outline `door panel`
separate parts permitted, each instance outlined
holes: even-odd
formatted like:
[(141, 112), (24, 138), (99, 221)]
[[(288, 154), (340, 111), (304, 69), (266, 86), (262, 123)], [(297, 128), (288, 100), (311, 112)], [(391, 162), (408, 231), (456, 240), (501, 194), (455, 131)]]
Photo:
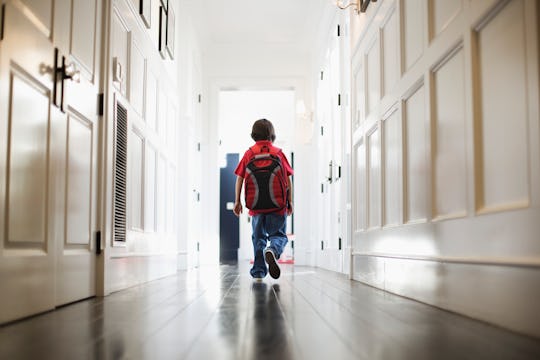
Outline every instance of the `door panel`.
[(72, 2), (73, 6), (72, 14), (74, 21), (72, 21), (71, 38), (71, 54), (82, 67), (91, 79), (94, 74), (95, 44), (96, 34), (96, 12), (97, 0), (75, 0)]
[(14, 2), (14, 5), (16, 5), (29, 21), (33, 22), (33, 25), (43, 31), (43, 35), (50, 36), (52, 26), (52, 14), (53, 0), (19, 0), (19, 2)]
[(90, 240), (91, 238), (90, 229), (92, 216), (92, 190), (93, 156), (93, 124), (86, 120), (70, 115), (68, 123), (68, 140), (67, 187), (66, 246), (78, 244), (86, 245), (87, 250), (91, 248)]
[(7, 246), (17, 246), (26, 243), (43, 248), (46, 242), (47, 200), (47, 182), (42, 180), (47, 178), (47, 131), (49, 119), (49, 91), (33, 79), (24, 79), (16, 73), (11, 72), (11, 79), (8, 121), (9, 131), (8, 160), (8, 168), (7, 207), (9, 211), (7, 215)]

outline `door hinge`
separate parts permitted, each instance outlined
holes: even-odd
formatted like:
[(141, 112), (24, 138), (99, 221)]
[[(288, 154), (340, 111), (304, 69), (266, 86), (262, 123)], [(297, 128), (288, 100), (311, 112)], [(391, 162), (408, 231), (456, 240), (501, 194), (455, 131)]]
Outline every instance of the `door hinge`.
[(101, 231), (96, 231), (95, 238), (96, 236), (96, 255), (100, 255), (102, 251), (101, 248)]
[(324, 128), (325, 127), (321, 126), (320, 131), (321, 136), (324, 136)]
[(341, 94), (338, 94), (338, 106), (341, 106)]
[(324, 241), (321, 241), (321, 250), (324, 250)]
[(202, 101), (202, 95), (200, 94), (198, 94), (198, 103), (201, 103)]
[(200, 153), (201, 149), (201, 144), (199, 141), (197, 144), (197, 151), (199, 151)]
[(200, 250), (200, 244), (201, 243), (197, 242), (196, 247), (197, 252), (201, 251)]
[(5, 10), (6, 4), (2, 4), (0, 18), (0, 23), (1, 21), (0, 28), (0, 41), (4, 39), (4, 32), (5, 14)]
[(324, 78), (324, 73), (322, 70), (320, 73), (320, 80), (323, 80)]
[(337, 36), (340, 37), (341, 36), (340, 25), (337, 25)]
[(342, 250), (342, 239), (340, 236), (338, 239), (338, 250)]
[(97, 103), (97, 115), (99, 116), (103, 116), (104, 114), (104, 93), (100, 93), (98, 94)]

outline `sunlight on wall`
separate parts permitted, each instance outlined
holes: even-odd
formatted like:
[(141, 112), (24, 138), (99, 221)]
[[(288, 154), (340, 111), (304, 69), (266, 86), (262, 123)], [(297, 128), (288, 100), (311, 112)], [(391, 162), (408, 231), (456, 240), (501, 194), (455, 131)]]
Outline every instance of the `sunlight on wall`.
[(293, 89), (284, 90), (221, 90), (219, 100), (219, 131), (221, 143), (220, 154), (233, 153), (243, 153), (253, 142), (250, 136), (252, 124), (256, 120), (263, 118), (269, 119), (273, 123), (276, 133), (275, 145), (289, 150), (292, 145), (295, 119), (295, 93)]

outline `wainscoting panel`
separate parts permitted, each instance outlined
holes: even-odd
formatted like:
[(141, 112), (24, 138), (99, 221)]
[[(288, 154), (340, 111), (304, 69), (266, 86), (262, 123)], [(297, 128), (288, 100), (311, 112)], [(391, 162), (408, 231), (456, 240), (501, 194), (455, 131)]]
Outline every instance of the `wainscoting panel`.
[(157, 154), (155, 148), (147, 142), (145, 155), (144, 170), (145, 174), (144, 189), (144, 230), (147, 232), (156, 232), (156, 181), (157, 159)]
[(412, 222), (425, 221), (427, 217), (427, 195), (426, 191), (427, 185), (427, 160), (428, 156), (427, 152), (426, 143), (428, 132), (426, 124), (425, 103), (425, 95), (424, 86), (423, 84), (407, 98), (403, 101), (404, 112), (405, 142), (405, 200), (405, 222)]
[(353, 84), (355, 97), (354, 98), (354, 111), (352, 120), (353, 122), (352, 126), (353, 130), (357, 129), (361, 125), (363, 124), (366, 114), (366, 99), (365, 76), (363, 64), (363, 56), (354, 73), (354, 80)]
[(144, 204), (143, 200), (144, 188), (144, 175), (143, 171), (144, 167), (144, 140), (139, 133), (131, 130), (129, 146), (130, 160), (129, 164), (130, 172), (129, 170), (130, 177), (128, 182), (130, 190), (129, 203), (130, 214), (129, 219), (130, 229), (143, 229), (143, 224)]
[(156, 74), (151, 70), (147, 70), (147, 82), (145, 98), (145, 120), (149, 128), (150, 129), (155, 131), (156, 129), (157, 120), (156, 119), (158, 115), (157, 113), (158, 93), (158, 80)]
[(399, 25), (398, 21), (399, 17), (394, 6), (387, 16), (386, 20), (383, 24), (381, 30), (382, 53), (383, 73), (383, 77), (382, 98), (393, 90), (400, 76), (400, 59), (399, 44), (400, 46), (399, 37)]
[(401, 20), (402, 22), (403, 56), (403, 73), (410, 69), (413, 64), (419, 59), (423, 52), (425, 28), (424, 26), (425, 20), (423, 15), (424, 11), (424, 5), (425, 1), (419, 0), (401, 0), (402, 16)]
[(113, 85), (117, 87), (121, 94), (125, 96), (127, 95), (127, 88), (126, 84), (128, 64), (128, 28), (120, 14), (116, 11), (114, 11), (111, 21), (112, 22), (111, 27), (111, 55), (113, 63), (113, 67), (115, 72)]
[(381, 90), (380, 73), (381, 69), (380, 56), (379, 37), (374, 38), (367, 52), (365, 57), (366, 71), (367, 99), (366, 103), (367, 105), (366, 115), (370, 114), (378, 104), (381, 97)]
[(163, 156), (159, 156), (158, 160), (157, 169), (157, 183), (156, 194), (157, 198), (156, 201), (157, 205), (156, 218), (156, 228), (157, 232), (161, 233), (165, 233), (166, 227), (167, 212), (166, 212), (167, 180), (167, 165), (166, 160)]
[(383, 122), (384, 132), (384, 154), (383, 152), (384, 160), (384, 190), (383, 226), (399, 225), (402, 221), (402, 137), (402, 133), (399, 112), (396, 108)]
[(445, 218), (465, 215), (467, 206), (467, 186), (465, 130), (466, 115), (465, 110), (465, 94), (464, 53), (460, 44), (440, 63), (433, 69), (432, 80), (434, 96), (432, 104), (433, 108), (432, 115), (433, 132), (432, 137), (433, 165), (433, 218)]
[(354, 224), (354, 232), (362, 231), (366, 229), (366, 209), (367, 205), (366, 201), (367, 197), (366, 190), (366, 176), (367, 172), (366, 163), (366, 154), (364, 142), (362, 141), (356, 146), (355, 155), (355, 187), (353, 192), (355, 195), (354, 209), (356, 214)]
[(429, 0), (429, 14), (428, 12), (430, 27), (430, 35), (431, 39), (435, 38), (443, 31), (444, 31), (449, 24), (459, 13), (462, 9), (462, 0), (454, 0), (450, 1), (444, 0)]
[(132, 38), (131, 47), (130, 59), (129, 100), (134, 109), (139, 116), (143, 116), (144, 112), (144, 92), (146, 80), (146, 60), (137, 43)]
[(369, 205), (368, 210), (368, 228), (377, 228), (381, 226), (381, 213), (382, 209), (381, 202), (382, 191), (381, 186), (381, 140), (379, 127), (377, 126), (367, 135), (368, 153), (368, 201)]
[(528, 176), (528, 153), (527, 76), (526, 65), (527, 61), (524, 0), (513, 0), (489, 13), (476, 29), (477, 78), (477, 105), (475, 137), (477, 167), (479, 171), (477, 182), (478, 210), (482, 212), (508, 209), (525, 206), (529, 203)]

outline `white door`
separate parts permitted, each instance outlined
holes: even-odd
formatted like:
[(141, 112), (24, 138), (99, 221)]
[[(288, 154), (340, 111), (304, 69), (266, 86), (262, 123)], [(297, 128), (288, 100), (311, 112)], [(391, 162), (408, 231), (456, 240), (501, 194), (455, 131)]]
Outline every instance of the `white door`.
[[(60, 54), (64, 56), (68, 75), (75, 76), (64, 80), (63, 85), (64, 98), (62, 105), (65, 115), (64, 123), (61, 129), (63, 136), (61, 144), (66, 145), (57, 147), (58, 154), (65, 158), (65, 188), (64, 237), (57, 240), (56, 293), (56, 306), (95, 295), (96, 258), (97, 202), (97, 151), (99, 133), (97, 103), (99, 89), (100, 25), (101, 0), (63, 0), (56, 2), (56, 7), (61, 6), (62, 11), (71, 10), (64, 16), (56, 16), (55, 21), (55, 30), (60, 34), (69, 34), (69, 36), (55, 38)], [(55, 184), (61, 184), (62, 180), (56, 179)]]
[[(202, 235), (202, 206), (201, 202), (202, 176), (202, 159), (201, 150), (202, 130), (201, 123), (202, 115), (201, 74), (197, 66), (194, 65), (193, 88), (194, 92), (192, 108), (193, 116), (191, 120), (189, 136), (189, 149), (188, 156), (190, 164), (190, 193), (189, 195), (190, 203), (189, 224), (188, 255), (191, 260), (190, 267), (197, 267), (201, 264), (201, 260), (200, 256), (201, 252), (207, 253), (208, 249), (204, 249), (205, 245), (201, 243)], [(208, 260), (202, 259), (203, 261), (208, 262)]]
[(333, 223), (332, 218), (333, 210), (331, 206), (331, 187), (332, 181), (331, 168), (333, 164), (332, 147), (332, 135), (333, 131), (332, 124), (332, 109), (331, 92), (329, 76), (329, 63), (328, 59), (322, 72), (317, 91), (317, 99), (320, 129), (319, 145), (319, 176), (321, 183), (320, 203), (318, 207), (319, 211), (319, 229), (318, 233), (321, 234), (320, 242), (321, 258), (321, 266), (328, 268), (329, 258), (328, 251), (323, 251), (331, 248), (331, 243)]
[[(20, 0), (7, 2), (3, 7), (4, 16), (3, 37), (0, 42), (0, 230), (0, 323), (37, 313), (61, 304), (95, 294), (95, 258), (93, 254), (92, 233), (95, 229), (95, 178), (97, 142), (96, 115), (96, 91), (80, 91), (76, 88), (96, 89), (82, 75), (80, 85), (72, 86), (73, 80), (62, 78), (62, 55), (68, 64), (72, 60), (67, 49), (75, 49), (77, 41), (84, 41), (62, 27), (61, 20), (69, 25), (77, 12), (90, 16), (84, 8), (89, 3), (82, 1)], [(94, 67), (93, 83), (99, 78)], [(87, 45), (77, 45), (86, 50)]]
[(330, 41), (324, 70), (318, 87), (318, 103), (321, 127), (321, 133), (319, 146), (320, 158), (320, 172), (325, 181), (322, 188), (320, 210), (320, 232), (323, 236), (321, 247), (324, 251), (321, 261), (321, 266), (336, 271), (342, 271), (342, 259), (339, 241), (341, 234), (340, 194), (341, 188), (340, 174), (342, 163), (342, 148), (343, 144), (342, 137), (341, 113), (340, 74), (340, 56), (339, 39), (336, 35)]
[(52, 192), (54, 187), (48, 180), (49, 168), (48, 154), (49, 146), (48, 129), (52, 122), (61, 119), (61, 113), (51, 106), (54, 70), (54, 48), (51, 43), (52, 23), (51, 14), (52, 1), (7, 2), (3, 7), (4, 16), (3, 35), (0, 46), (0, 230), (0, 323), (54, 307), (54, 239), (57, 228), (50, 226), (55, 214)]

